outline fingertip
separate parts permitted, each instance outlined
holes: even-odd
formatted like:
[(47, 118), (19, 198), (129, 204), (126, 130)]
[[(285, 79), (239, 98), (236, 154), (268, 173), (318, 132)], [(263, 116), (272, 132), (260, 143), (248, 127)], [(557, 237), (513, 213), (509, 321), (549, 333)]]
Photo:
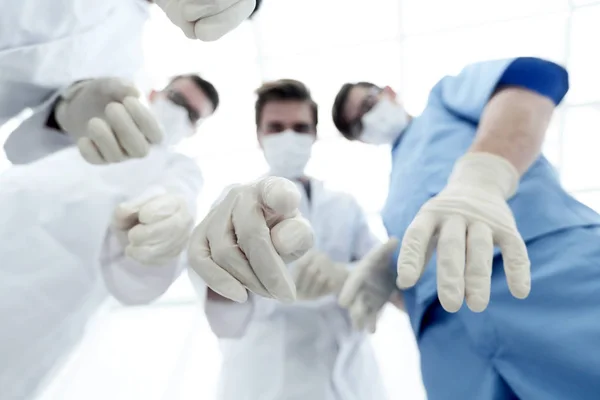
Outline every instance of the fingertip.
[(276, 250), (281, 256), (287, 258), (291, 256), (297, 259), (307, 253), (314, 245), (314, 233), (308, 221), (300, 216), (295, 218), (287, 219), (279, 223), (271, 229), (271, 239)]
[(239, 303), (245, 303), (248, 299), (248, 293), (246, 289), (242, 287), (238, 288), (237, 287), (231, 291), (230, 294), (229, 298), (233, 301)]
[(135, 107), (142, 108), (145, 110), (147, 109), (136, 96), (126, 96), (123, 100), (123, 104), (126, 108)]
[(479, 313), (483, 312), (487, 307), (489, 302), (489, 298), (487, 300), (480, 296), (475, 295), (471, 295), (466, 297), (466, 303), (468, 307), (472, 312)]
[(439, 300), (441, 305), (442, 305), (443, 309), (450, 313), (455, 313), (459, 311), (462, 306), (463, 302), (462, 300), (459, 301), (455, 299), (448, 299), (442, 296), (439, 296)]
[(289, 214), (299, 207), (301, 196), (299, 191), (294, 183), (284, 178), (276, 177), (267, 177), (259, 182), (260, 193), (263, 204), (271, 210), (277, 213), (284, 214)]
[(100, 165), (105, 163), (105, 162), (96, 146), (93, 142), (89, 137), (83, 137), (77, 140), (77, 146), (81, 155), (86, 162), (93, 165)]
[(524, 283), (521, 283), (517, 284), (509, 285), (509, 288), (511, 293), (515, 298), (523, 300), (529, 296), (531, 289), (531, 285), (529, 284)]
[(293, 303), (295, 302), (297, 298), (297, 294), (296, 289), (294, 284), (293, 289), (286, 291), (282, 291), (282, 292), (278, 294), (277, 299), (278, 300), (284, 303)]
[(405, 264), (399, 264), (397, 270), (397, 278), (396, 282), (398, 287), (401, 289), (406, 289), (410, 288), (414, 286), (418, 280), (418, 277), (414, 266)]
[(399, 239), (393, 236), (391, 238), (390, 236), (388, 240), (386, 243), (386, 247), (390, 247), (395, 249), (400, 243)]
[(347, 293), (346, 293), (343, 289), (338, 298), (338, 305), (343, 308), (349, 308), (349, 307), (351, 303), (350, 298)]
[(465, 290), (464, 285), (457, 286), (453, 283), (449, 282), (438, 282), (438, 294), (439, 300), (443, 308), (447, 311), (453, 313), (459, 311), (462, 306), (464, 302)]
[(245, 287), (238, 282), (232, 283), (226, 286), (228, 287), (222, 287), (218, 289), (209, 285), (210, 289), (221, 296), (231, 300), (237, 303), (245, 303), (248, 299), (248, 293)]

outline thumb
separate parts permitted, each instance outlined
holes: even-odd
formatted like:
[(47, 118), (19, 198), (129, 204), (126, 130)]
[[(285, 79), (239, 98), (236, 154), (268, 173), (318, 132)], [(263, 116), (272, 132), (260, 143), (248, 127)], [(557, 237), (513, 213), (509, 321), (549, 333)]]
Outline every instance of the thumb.
[(139, 90), (132, 84), (124, 80), (117, 78), (108, 78), (106, 82), (102, 83), (104, 88), (104, 92), (107, 94), (110, 99), (114, 101), (121, 102), (127, 97), (134, 97), (136, 98), (140, 96)]
[(121, 203), (115, 210), (113, 216), (112, 226), (120, 230), (128, 230), (132, 228), (139, 223), (138, 216), (139, 211), (140, 207), (135, 207), (128, 203)]
[(399, 243), (398, 239), (394, 237), (390, 237), (387, 242), (382, 245), (378, 246), (374, 248), (361, 260), (360, 265), (361, 267), (364, 263), (367, 268), (372, 268), (380, 265), (388, 267), (392, 256), (398, 247)]
[(270, 211), (278, 216), (283, 217), (290, 215), (296, 215), (300, 203), (301, 195), (299, 191), (294, 183), (286, 179), (278, 177), (269, 177), (261, 179), (257, 182), (258, 196), (258, 200), (265, 211)]
[(162, 197), (165, 193), (165, 189), (159, 186), (152, 186), (145, 191), (140, 195), (134, 198), (119, 204), (116, 208), (113, 217), (113, 224), (116, 228), (124, 230), (129, 229), (138, 224), (139, 222), (138, 216), (140, 211), (144, 205), (157, 198)]

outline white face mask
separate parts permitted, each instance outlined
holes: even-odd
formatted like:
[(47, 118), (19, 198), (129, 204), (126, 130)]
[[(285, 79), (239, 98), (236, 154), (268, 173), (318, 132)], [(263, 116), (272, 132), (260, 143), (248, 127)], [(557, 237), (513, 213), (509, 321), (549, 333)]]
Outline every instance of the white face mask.
[(189, 120), (187, 111), (182, 107), (175, 104), (167, 98), (161, 97), (159, 96), (149, 105), (155, 117), (163, 129), (164, 137), (163, 143), (169, 146), (173, 146), (177, 144), (182, 140), (190, 136), (195, 132), (195, 128)]
[(260, 140), (263, 150), (265, 159), (269, 165), (271, 174), (277, 176), (289, 179), (299, 178), (304, 175), (304, 170), (310, 158), (314, 137), (312, 134), (298, 133), (292, 130), (287, 130), (280, 133), (261, 136)]
[(363, 142), (377, 145), (382, 144), (393, 144), (408, 124), (408, 116), (403, 107), (389, 99), (384, 98), (379, 100), (373, 108), (363, 116), (361, 120), (363, 128), (360, 138)]

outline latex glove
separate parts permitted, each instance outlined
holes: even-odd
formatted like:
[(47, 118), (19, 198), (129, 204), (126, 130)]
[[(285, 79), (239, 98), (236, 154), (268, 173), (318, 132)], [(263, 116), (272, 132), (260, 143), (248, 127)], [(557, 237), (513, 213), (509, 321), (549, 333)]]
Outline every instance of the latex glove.
[(186, 247), (193, 226), (194, 220), (183, 197), (172, 194), (163, 194), (156, 196), (144, 196), (138, 199), (120, 204), (115, 211), (112, 225), (113, 229), (122, 232), (127, 239), (125, 253), (129, 258), (146, 265), (163, 265), (176, 259)]
[(220, 38), (238, 26), (251, 15), (254, 10), (256, 4), (256, 0), (155, 0), (155, 3), (164, 11), (171, 22), (180, 28), (189, 39), (199, 39), (203, 41), (214, 41)]
[(163, 135), (160, 126), (148, 108), (137, 99), (139, 93), (134, 86), (116, 78), (99, 78), (76, 83), (66, 90), (55, 110), (55, 117), (61, 128), (74, 137), (78, 139), (77, 144), (84, 159), (90, 163), (97, 164), (121, 162), (131, 158), (140, 158), (147, 155), (152, 144), (161, 142)]
[(447, 186), (439, 194), (424, 204), (405, 233), (398, 262), (398, 287), (405, 288), (415, 285), (428, 261), (428, 252), (437, 246), (437, 285), (440, 304), (449, 312), (459, 311), (465, 296), (469, 309), (478, 312), (484, 311), (489, 302), (494, 244), (499, 246), (504, 260), (504, 267), (510, 291), (517, 298), (526, 298), (530, 291), (530, 263), (525, 244), (518, 231), (515, 220), (506, 200), (516, 193), (520, 176), (513, 165), (502, 157), (486, 153), (469, 153), (456, 162)]
[(297, 295), (299, 299), (306, 300), (313, 300), (329, 294), (337, 294), (343, 285), (349, 273), (345, 264), (332, 261), (327, 255), (316, 250), (311, 250), (295, 262), (293, 273), (294, 281), (296, 285)]
[(350, 273), (341, 290), (338, 301), (341, 307), (348, 309), (354, 327), (358, 330), (367, 329), (371, 334), (375, 332), (378, 315), (396, 288), (394, 276), (390, 269), (391, 257), (400, 242), (395, 238), (391, 238), (386, 243), (371, 250), (355, 267)]
[(296, 296), (295, 287), (285, 263), (299, 258), (313, 246), (313, 234), (310, 225), (299, 213), (300, 193), (294, 183), (282, 178), (268, 177), (251, 184), (241, 185), (232, 189), (222, 201), (215, 206), (193, 232), (188, 253), (190, 267), (198, 274), (211, 289), (222, 296), (238, 302), (245, 302), (248, 296), (247, 289), (259, 295), (286, 301), (294, 301)]

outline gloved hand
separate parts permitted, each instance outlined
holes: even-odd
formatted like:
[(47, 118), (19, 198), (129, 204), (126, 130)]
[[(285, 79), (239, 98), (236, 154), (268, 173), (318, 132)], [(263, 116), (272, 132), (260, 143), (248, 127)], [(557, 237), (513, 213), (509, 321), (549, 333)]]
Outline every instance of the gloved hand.
[(316, 250), (311, 250), (295, 262), (293, 273), (298, 298), (304, 300), (313, 300), (329, 294), (337, 294), (341, 289), (349, 273), (345, 264), (332, 261), (327, 255)]
[(156, 196), (146, 194), (135, 200), (123, 203), (116, 208), (113, 219), (112, 226), (126, 242), (125, 254), (130, 258), (146, 265), (163, 265), (177, 258), (186, 247), (194, 222), (194, 218), (189, 211), (186, 201), (183, 197), (171, 194), (164, 194)]
[(180, 28), (189, 39), (199, 39), (203, 41), (214, 41), (220, 38), (238, 26), (251, 15), (254, 10), (256, 4), (256, 0), (155, 0), (155, 3), (164, 11), (171, 22)]
[(77, 144), (82, 155), (87, 162), (94, 164), (112, 163), (124, 161), (130, 158), (141, 158), (148, 154), (151, 143), (160, 143), (163, 135), (160, 126), (148, 108), (141, 104), (137, 97), (139, 93), (135, 87), (116, 78), (99, 78), (75, 83), (65, 92), (55, 110), (55, 118), (61, 128), (72, 136), (78, 139)]
[(516, 192), (519, 180), (519, 173), (512, 164), (502, 157), (487, 153), (469, 153), (457, 161), (446, 187), (436, 196), (424, 204), (405, 233), (398, 262), (398, 287), (405, 288), (415, 285), (428, 261), (428, 252), (437, 245), (437, 286), (440, 303), (449, 313), (460, 310), (465, 294), (468, 307), (475, 312), (482, 312), (489, 304), (494, 244), (499, 246), (504, 260), (504, 267), (510, 291), (517, 298), (526, 298), (530, 291), (530, 263), (525, 244), (518, 231), (514, 217), (506, 201)]
[(358, 330), (368, 329), (371, 334), (375, 332), (378, 315), (396, 288), (394, 277), (390, 270), (391, 256), (398, 246), (399, 242), (396, 238), (391, 238), (386, 243), (371, 250), (350, 273), (341, 290), (338, 301), (341, 307), (348, 309), (354, 327)]
[(282, 178), (268, 177), (251, 184), (243, 185), (233, 188), (221, 202), (215, 206), (195, 229), (191, 238), (188, 253), (190, 267), (197, 273), (212, 290), (225, 297), (238, 302), (245, 302), (248, 296), (246, 288), (259, 295), (286, 301), (294, 301), (296, 296), (295, 287), (285, 263), (299, 258), (313, 246), (313, 233), (308, 221), (301, 217), (298, 208), (300, 201), (300, 194), (294, 183)]

